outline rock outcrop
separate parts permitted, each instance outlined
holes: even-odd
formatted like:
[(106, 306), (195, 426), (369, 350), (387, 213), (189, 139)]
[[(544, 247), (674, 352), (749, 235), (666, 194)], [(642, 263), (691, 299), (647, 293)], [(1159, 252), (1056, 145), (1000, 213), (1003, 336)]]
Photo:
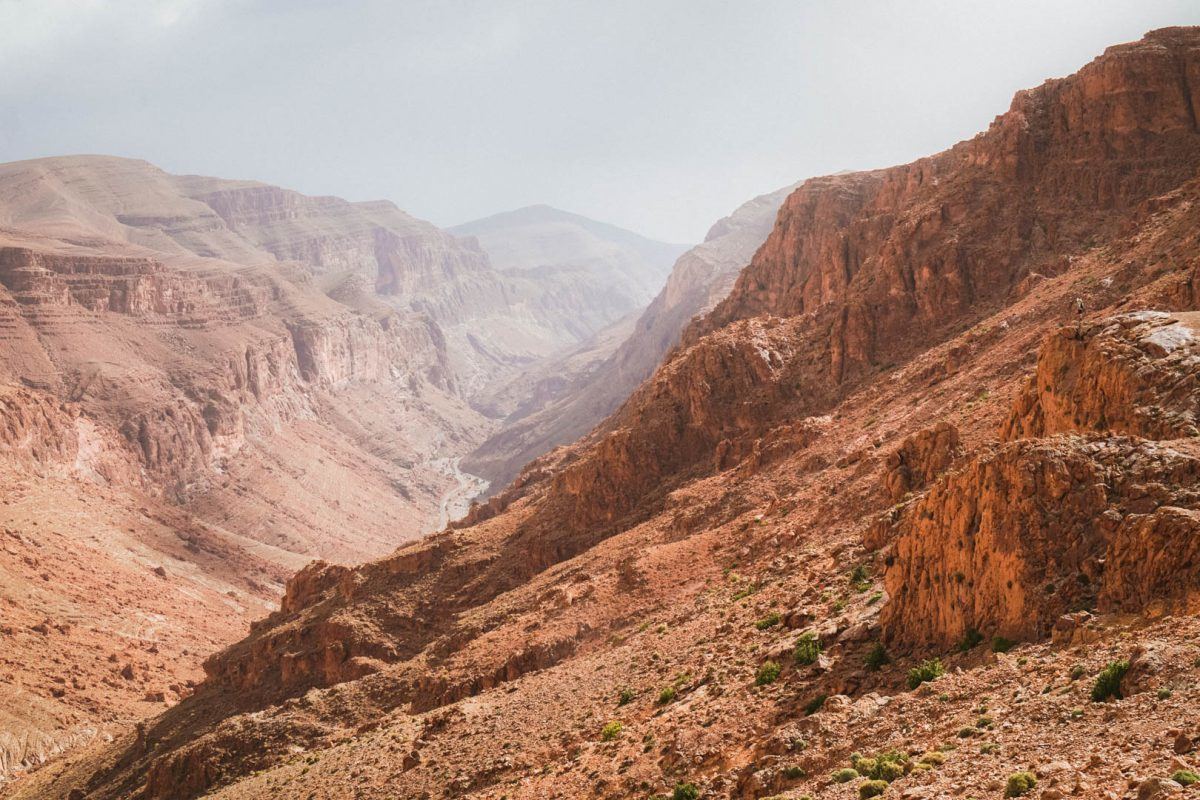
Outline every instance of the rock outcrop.
[(958, 429), (951, 423), (943, 421), (929, 428), (923, 429), (907, 437), (900, 446), (888, 455), (884, 477), (884, 487), (893, 502), (899, 501), (912, 492), (922, 489), (948, 468), (962, 452)]
[(885, 583), (890, 597), (880, 620), (893, 642), (948, 648), (967, 638), (969, 630), (1019, 641), (1047, 636), (1060, 615), (1083, 609), (1141, 611), (1151, 602), (1182, 601), (1184, 609), (1199, 585), (1188, 566), (1194, 559), (1195, 512), (1200, 502), (1200, 459), (1157, 443), (1124, 438), (1085, 439), (1056, 437), (1044, 440), (1015, 442), (980, 455), (933, 486), (899, 515)]
[(1062, 328), (1046, 340), (1040, 351), (1037, 368), (1016, 400), (1001, 435), (1006, 440), (1071, 432), (1082, 433), (1104, 431), (1162, 440), (1200, 435), (1197, 416), (1200, 411), (1200, 342), (1196, 327), (1199, 315), (1195, 312), (1171, 314), (1163, 312), (1140, 312)]

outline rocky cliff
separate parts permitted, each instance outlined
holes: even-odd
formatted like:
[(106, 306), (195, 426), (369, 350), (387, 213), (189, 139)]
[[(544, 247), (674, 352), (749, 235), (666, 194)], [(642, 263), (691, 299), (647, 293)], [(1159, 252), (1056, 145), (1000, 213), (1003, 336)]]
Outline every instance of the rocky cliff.
[(1164, 797), (1190, 783), (1200, 731), (1187, 715), (1196, 702), (1196, 452), (1190, 392), (1200, 131), (1191, 112), (1200, 60), (1200, 29), (1166, 29), (1110, 50), (1076, 74), (1022, 93), (985, 133), (936, 156), (892, 169), (811, 180), (790, 194), (768, 239), (714, 312), (691, 325), (660, 367), (589, 437), (533, 463), (512, 486), (453, 528), (353, 570), (314, 564), (291, 580), (283, 607), (209, 661), (197, 692), (144, 727), (18, 787), (16, 797), (520, 797), (1015, 796)]

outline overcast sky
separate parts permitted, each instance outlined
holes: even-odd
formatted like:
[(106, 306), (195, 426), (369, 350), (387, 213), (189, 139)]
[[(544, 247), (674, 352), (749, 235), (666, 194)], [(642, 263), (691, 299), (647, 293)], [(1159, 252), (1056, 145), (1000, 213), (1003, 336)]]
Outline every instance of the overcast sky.
[(808, 176), (905, 162), (971, 136), (1007, 107), (1015, 90), (1070, 73), (1114, 43), (1135, 39), (1154, 26), (1200, 23), (1198, 0), (918, 2), (806, 2), (802, 0), (259, 0), (0, 0), (0, 161), (73, 153), (106, 153), (147, 159), (170, 171), (262, 180), (303, 191), (359, 199), (387, 198), (417, 215), (445, 226), (520, 206), (543, 202), (672, 241), (697, 241), (713, 221), (753, 196)]

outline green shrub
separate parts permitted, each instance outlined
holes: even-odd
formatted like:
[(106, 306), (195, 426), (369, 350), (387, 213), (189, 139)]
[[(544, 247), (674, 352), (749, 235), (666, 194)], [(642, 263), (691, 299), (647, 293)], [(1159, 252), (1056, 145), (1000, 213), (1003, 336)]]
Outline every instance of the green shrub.
[(926, 682), (933, 681), (945, 674), (945, 670), (940, 660), (935, 658), (930, 660), (923, 661), (918, 665), (909, 670), (907, 680), (908, 688), (914, 689)]
[(1017, 797), (1025, 795), (1035, 787), (1037, 783), (1036, 777), (1033, 773), (1026, 771), (1023, 771), (1011, 774), (1007, 780), (1004, 797)]
[(1086, 673), (1085, 666), (1076, 664), (1078, 665), (1073, 666), (1069, 674), (1069, 676), (1072, 681), (1082, 678)]
[(994, 653), (1006, 653), (1014, 647), (1017, 642), (998, 635), (993, 637), (991, 646)]
[(1098, 674), (1092, 689), (1091, 696), (1092, 702), (1102, 702), (1113, 697), (1121, 699), (1120, 683), (1129, 668), (1129, 662), (1125, 660), (1112, 661)]
[(959, 652), (966, 652), (972, 649), (982, 642), (984, 637), (976, 628), (969, 628), (958, 646)]
[(602, 727), (600, 734), (601, 741), (611, 741), (617, 738), (621, 733), (623, 729), (623, 725), (617, 721), (610, 721)]
[(632, 689), (624, 688), (619, 692), (618, 699), (618, 706), (622, 706), (634, 700), (635, 694)]
[(818, 712), (823, 706), (827, 698), (826, 694), (819, 694), (807, 703), (804, 709), (805, 716), (810, 716)]
[(909, 757), (907, 753), (892, 750), (881, 752), (872, 757), (864, 757), (858, 754), (851, 755), (851, 764), (859, 774), (873, 780), (893, 781), (903, 776), (909, 769)]
[(760, 631), (768, 629), (777, 625), (781, 622), (781, 616), (775, 612), (771, 612), (771, 613), (759, 620), (755, 624), (755, 628)]
[(659, 705), (666, 705), (674, 701), (677, 695), (676, 687), (670, 686), (663, 689), (660, 693), (658, 700)]
[(869, 568), (864, 564), (860, 564), (851, 571), (849, 578), (851, 583), (856, 590), (860, 592), (865, 591), (870, 587), (871, 574)]
[(883, 666), (891, 662), (890, 656), (882, 643), (877, 642), (873, 646), (865, 658), (865, 664), (870, 671), (877, 671)]
[(1169, 699), (1172, 695), (1172, 690), (1165, 688), (1161, 688), (1157, 690), (1156, 697), (1160, 700), (1164, 700)]
[(944, 753), (935, 750), (926, 752), (920, 757), (919, 762), (920, 763), (936, 766), (944, 764), (946, 759)]
[(782, 770), (785, 777), (791, 780), (796, 780), (806, 776), (806, 771), (801, 767), (797, 765), (789, 765)]
[(779, 676), (782, 668), (780, 664), (774, 661), (768, 660), (763, 663), (759, 668), (756, 674), (755, 683), (760, 686), (773, 683)]
[(1200, 776), (1189, 770), (1179, 770), (1171, 775), (1171, 779), (1185, 787), (1200, 782)]
[(697, 800), (700, 796), (699, 790), (693, 783), (677, 783), (672, 793), (671, 800)]
[(842, 768), (831, 773), (831, 781), (835, 783), (847, 783), (859, 777), (859, 773), (854, 768)]
[(860, 800), (879, 796), (884, 794), (889, 785), (887, 781), (881, 780), (869, 780), (859, 785), (859, 796)]
[(819, 640), (816, 635), (810, 632), (805, 632), (797, 641), (793, 655), (795, 662), (802, 665), (809, 665), (816, 662), (821, 652), (821, 645)]

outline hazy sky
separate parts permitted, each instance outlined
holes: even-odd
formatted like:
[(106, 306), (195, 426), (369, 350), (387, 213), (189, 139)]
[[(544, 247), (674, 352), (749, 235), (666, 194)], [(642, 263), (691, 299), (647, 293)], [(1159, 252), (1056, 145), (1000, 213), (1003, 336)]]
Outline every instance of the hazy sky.
[(1138, 38), (1149, 28), (1200, 23), (1200, 1), (1143, 0), (879, 2), (776, 0), (336, 0), (0, 0), (0, 161), (82, 152), (144, 157), (170, 171), (264, 180), (303, 191), (359, 199), (385, 198), (443, 226), (541, 201), (672, 241), (696, 241), (716, 219), (750, 197), (811, 175), (904, 162), (975, 134), (1007, 107), (1015, 90), (1072, 72), (1111, 44)]

